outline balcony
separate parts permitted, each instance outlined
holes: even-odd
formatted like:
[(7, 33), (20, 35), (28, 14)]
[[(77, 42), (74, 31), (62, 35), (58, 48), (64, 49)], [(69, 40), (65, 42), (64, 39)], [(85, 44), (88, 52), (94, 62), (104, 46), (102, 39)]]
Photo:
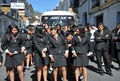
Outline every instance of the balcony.
[(112, 5), (116, 3), (120, 2), (120, 0), (108, 0), (104, 3), (99, 5), (99, 4), (94, 5), (93, 7), (92, 5), (92, 9), (89, 10), (89, 14), (92, 14), (96, 12), (104, 9), (107, 8)]
[(120, 1), (120, 0), (111, 0), (107, 0), (105, 3), (100, 5), (100, 9), (103, 9), (113, 4), (114, 3), (116, 3), (118, 1)]
[(90, 15), (100, 10), (100, 7), (96, 7), (90, 10), (89, 9), (89, 13)]

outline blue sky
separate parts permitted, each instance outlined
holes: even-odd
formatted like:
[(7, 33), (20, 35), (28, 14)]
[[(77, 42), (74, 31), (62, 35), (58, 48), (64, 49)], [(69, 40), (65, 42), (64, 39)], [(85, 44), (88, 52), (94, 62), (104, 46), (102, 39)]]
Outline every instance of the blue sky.
[(42, 13), (46, 11), (53, 10), (59, 2), (61, 0), (26, 0), (32, 4), (34, 10), (37, 11), (41, 12)]

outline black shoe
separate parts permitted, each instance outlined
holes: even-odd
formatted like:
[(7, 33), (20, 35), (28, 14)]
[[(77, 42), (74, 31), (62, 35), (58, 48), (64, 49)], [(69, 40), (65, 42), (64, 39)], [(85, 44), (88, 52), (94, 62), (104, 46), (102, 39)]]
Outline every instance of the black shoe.
[(6, 81), (10, 81), (10, 79), (9, 74), (5, 79)]
[(106, 72), (109, 76), (113, 76), (112, 72)]
[(100, 71), (99, 74), (103, 76), (104, 74), (104, 72)]
[(104, 70), (98, 70), (98, 72), (100, 75), (104, 75)]
[(111, 64), (110, 67), (113, 68), (114, 68), (114, 65)]
[(118, 71), (120, 71), (120, 68), (115, 69)]

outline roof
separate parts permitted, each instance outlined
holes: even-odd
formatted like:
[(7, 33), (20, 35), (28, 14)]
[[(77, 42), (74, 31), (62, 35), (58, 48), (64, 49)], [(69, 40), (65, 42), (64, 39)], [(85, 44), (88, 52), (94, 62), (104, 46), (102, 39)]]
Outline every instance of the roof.
[(41, 15), (43, 16), (50, 15), (48, 16), (53, 15), (68, 15), (73, 16), (75, 15), (68, 11), (48, 11), (46, 12), (45, 12)]

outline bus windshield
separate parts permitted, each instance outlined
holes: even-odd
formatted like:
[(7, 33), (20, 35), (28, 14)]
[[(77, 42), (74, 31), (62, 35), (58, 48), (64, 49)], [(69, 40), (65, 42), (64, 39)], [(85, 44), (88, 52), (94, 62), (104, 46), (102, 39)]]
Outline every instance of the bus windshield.
[(72, 16), (43, 16), (41, 20), (42, 23), (43, 21), (43, 24), (47, 24), (53, 26), (57, 25), (55, 24), (60, 24), (62, 26), (67, 25), (69, 25), (67, 24), (72, 25), (74, 21), (74, 17)]
[[(60, 26), (70, 25), (74, 24), (74, 19), (75, 21), (74, 16), (73, 14), (72, 16), (70, 12), (67, 12), (67, 15), (65, 11), (53, 11), (51, 12), (47, 12), (47, 15), (46, 13), (41, 16), (41, 21), (43, 24), (47, 24), (53, 26), (54, 26), (58, 24), (62, 25)], [(69, 13), (69, 14), (68, 15), (68, 13)]]

